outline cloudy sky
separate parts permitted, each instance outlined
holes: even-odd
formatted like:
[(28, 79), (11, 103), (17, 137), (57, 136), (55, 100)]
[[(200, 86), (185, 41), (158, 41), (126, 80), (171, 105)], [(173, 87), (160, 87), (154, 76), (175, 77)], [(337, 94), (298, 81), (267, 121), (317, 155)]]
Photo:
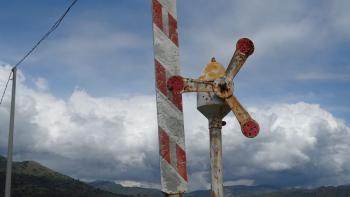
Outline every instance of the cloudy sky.
[[(224, 180), (226, 185), (244, 184), (249, 185), (267, 184), (282, 186), (304, 186), (350, 184), (350, 55), (350, 2), (345, 0), (323, 1), (279, 0), (217, 1), (202, 0), (194, 1), (178, 0), (178, 21), (182, 74), (195, 79), (213, 56), (226, 66), (234, 50), (236, 41), (241, 37), (249, 37), (255, 42), (255, 50), (235, 80), (235, 94), (261, 126), (261, 134), (253, 140), (245, 138), (241, 133), (237, 121), (232, 114), (226, 117), (227, 125), (223, 129)], [(100, 1), (86, 0), (78, 2), (61, 26), (20, 66), (17, 99), (14, 159), (19, 160), (36, 160), (53, 169), (82, 180), (111, 180), (128, 185), (159, 187), (159, 166), (154, 79), (150, 0), (108, 0)], [(23, 56), (63, 12), (71, 1), (48, 1), (38, 0), (26, 1), (0, 1), (0, 90), (2, 91), (11, 67)], [(185, 94), (184, 99), (184, 109), (190, 190), (209, 188), (209, 150), (207, 121), (196, 109), (196, 94)], [(10, 95), (9, 90), (0, 109), (0, 154), (5, 155), (7, 147)]]

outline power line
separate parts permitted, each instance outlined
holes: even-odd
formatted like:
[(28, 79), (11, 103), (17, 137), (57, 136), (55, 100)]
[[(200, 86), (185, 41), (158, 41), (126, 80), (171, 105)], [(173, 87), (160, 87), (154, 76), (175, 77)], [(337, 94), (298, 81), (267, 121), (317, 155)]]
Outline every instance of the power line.
[(1, 95), (0, 106), (2, 104), (4, 97), (5, 94), (8, 86), (8, 84), (10, 80), (12, 74), (12, 70), (9, 75), (8, 79), (5, 86), (2, 96)]
[(57, 29), (65, 17), (71, 9), (77, 2), (79, 0), (74, 0), (65, 11), (58, 19), (50, 28), (47, 33), (45, 33), (39, 41), (23, 56), (15, 65), (12, 69), (10, 73), (7, 81), (3, 92), (1, 97), (0, 104), (1, 105), (3, 101), (4, 96), (6, 92), (8, 84), (11, 79), (12, 71), (13, 69), (18, 67), (36, 48), (54, 31)]
[(15, 64), (15, 67), (19, 66), (37, 47), (41, 44), (41, 42), (45, 40), (53, 31), (57, 29), (57, 28), (71, 9), (78, 0), (74, 0), (66, 10), (63, 15), (59, 18), (49, 30), (34, 46), (31, 50), (29, 50), (23, 58)]

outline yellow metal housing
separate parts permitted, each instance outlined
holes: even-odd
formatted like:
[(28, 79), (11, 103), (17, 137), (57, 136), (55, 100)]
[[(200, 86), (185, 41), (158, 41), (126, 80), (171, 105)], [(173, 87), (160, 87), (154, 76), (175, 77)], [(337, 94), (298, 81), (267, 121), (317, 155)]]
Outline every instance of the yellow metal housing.
[(225, 76), (225, 69), (223, 65), (218, 62), (216, 62), (215, 58), (212, 58), (211, 62), (208, 64), (206, 66), (202, 72), (199, 78), (200, 80), (204, 80), (208, 81), (217, 79)]

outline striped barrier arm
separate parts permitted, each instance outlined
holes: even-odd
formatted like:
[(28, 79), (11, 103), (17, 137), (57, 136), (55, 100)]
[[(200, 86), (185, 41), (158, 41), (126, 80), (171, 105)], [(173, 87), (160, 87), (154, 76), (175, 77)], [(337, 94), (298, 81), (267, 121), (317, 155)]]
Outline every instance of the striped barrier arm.
[(162, 191), (168, 194), (180, 194), (186, 191), (188, 182), (186, 161), (185, 142), (183, 117), (182, 106), (182, 98), (181, 94), (176, 94), (168, 90), (166, 82), (170, 77), (180, 74), (178, 39), (176, 5), (176, 0), (152, 0), (154, 53), (156, 89), (157, 113), (159, 140), (160, 167), (161, 175), (161, 183)]

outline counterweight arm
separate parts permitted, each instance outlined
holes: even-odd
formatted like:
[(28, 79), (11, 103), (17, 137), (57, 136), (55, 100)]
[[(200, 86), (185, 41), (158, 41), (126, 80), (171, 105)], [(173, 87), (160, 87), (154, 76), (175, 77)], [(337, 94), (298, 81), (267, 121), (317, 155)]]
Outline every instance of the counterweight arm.
[(214, 90), (214, 86), (213, 82), (215, 81), (206, 81), (197, 79), (185, 78), (184, 78), (180, 76), (174, 76), (170, 78), (169, 78), (167, 82), (167, 88), (172, 91), (176, 94), (180, 94), (186, 92), (213, 92)]
[(232, 81), (239, 71), (245, 62), (248, 57), (254, 52), (254, 45), (252, 41), (250, 39), (246, 38), (243, 38), (239, 40), (236, 45), (236, 50), (233, 55), (233, 56), (230, 61), (225, 73), (226, 79)]
[(238, 100), (234, 95), (231, 96), (225, 99), (228, 104), (235, 115), (241, 127), (241, 130), (244, 135), (249, 138), (253, 138), (257, 136), (259, 132), (259, 126), (257, 122), (253, 119), (251, 117), (244, 107), (241, 104)]
[(233, 79), (238, 73), (248, 57), (254, 52), (254, 45), (252, 41), (247, 38), (242, 38), (237, 42), (236, 46), (236, 50), (226, 70), (220, 68), (220, 66), (214, 65), (216, 63), (215, 58), (205, 69), (206, 74), (210, 74), (216, 76), (215, 78), (207, 78), (207, 80), (198, 79), (184, 78), (180, 76), (174, 76), (170, 77), (167, 81), (167, 88), (175, 94), (181, 94), (185, 92), (214, 92), (216, 96), (226, 101), (235, 115), (241, 127), (241, 130), (244, 135), (249, 138), (253, 138), (257, 136), (260, 129), (258, 124), (249, 114), (246, 109), (242, 106), (238, 100), (233, 94)]

